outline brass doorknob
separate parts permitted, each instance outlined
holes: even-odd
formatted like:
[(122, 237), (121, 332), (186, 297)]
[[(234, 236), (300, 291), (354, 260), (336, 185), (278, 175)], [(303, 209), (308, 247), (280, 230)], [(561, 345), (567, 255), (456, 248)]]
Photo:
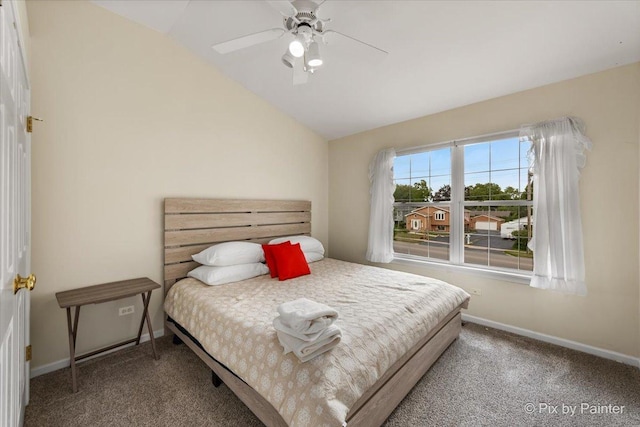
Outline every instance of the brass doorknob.
[(18, 274), (14, 280), (13, 284), (14, 294), (16, 294), (20, 289), (25, 288), (30, 291), (34, 289), (36, 281), (36, 275), (32, 274), (25, 278), (22, 277)]

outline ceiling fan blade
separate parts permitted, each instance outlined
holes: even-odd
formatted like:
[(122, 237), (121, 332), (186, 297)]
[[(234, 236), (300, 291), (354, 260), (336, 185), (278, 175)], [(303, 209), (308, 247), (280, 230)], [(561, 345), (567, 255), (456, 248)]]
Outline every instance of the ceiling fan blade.
[(384, 50), (355, 38), (340, 32), (333, 30), (328, 30), (323, 32), (323, 39), (324, 41), (324, 36), (334, 34), (347, 38), (358, 43), (366, 46), (373, 49), (378, 52), (386, 55), (388, 52)]
[(271, 7), (280, 12), (283, 16), (290, 17), (295, 17), (298, 12), (297, 10), (290, 1), (282, 0), (267, 0), (267, 2)]
[(293, 84), (294, 86), (303, 84), (307, 83), (308, 79), (308, 75), (309, 73), (304, 70), (303, 58), (299, 58), (301, 59), (296, 60), (294, 64), (293, 71)]
[(276, 39), (280, 38), (285, 32), (285, 30), (281, 28), (273, 28), (271, 29), (251, 34), (237, 38), (213, 45), (212, 48), (219, 53), (224, 54)]

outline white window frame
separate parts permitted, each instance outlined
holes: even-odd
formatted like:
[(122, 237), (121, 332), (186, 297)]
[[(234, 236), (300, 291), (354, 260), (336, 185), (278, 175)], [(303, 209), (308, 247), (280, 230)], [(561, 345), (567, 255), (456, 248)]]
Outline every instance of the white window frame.
[(434, 220), (437, 221), (445, 221), (446, 218), (445, 213), (444, 211), (436, 211), (434, 215)]
[(421, 223), (420, 219), (411, 219), (411, 229), (414, 230), (420, 230), (421, 228)]
[(402, 156), (451, 147), (451, 190), (449, 231), (450, 253), (450, 261), (399, 253), (394, 253), (393, 263), (425, 266), (430, 268), (434, 267), (503, 280), (529, 285), (532, 275), (531, 271), (493, 267), (464, 263), (464, 213), (466, 206), (488, 206), (492, 207), (505, 206), (531, 206), (533, 201), (520, 200), (464, 201), (464, 146), (467, 145), (519, 137), (520, 133), (519, 129), (511, 130), (462, 139), (397, 150), (395, 155)]

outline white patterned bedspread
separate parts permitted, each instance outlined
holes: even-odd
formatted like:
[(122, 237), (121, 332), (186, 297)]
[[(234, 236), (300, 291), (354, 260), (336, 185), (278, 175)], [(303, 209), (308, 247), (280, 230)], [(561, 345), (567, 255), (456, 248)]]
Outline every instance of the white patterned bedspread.
[[(174, 285), (168, 293), (164, 304), (166, 313), (189, 331), (213, 357), (225, 365), (268, 400), (290, 426), (340, 426), (345, 420), (348, 410), (391, 366), (455, 308), (469, 300), (469, 295), (461, 289), (432, 278), (331, 259), (310, 263), (311, 275), (281, 282), (266, 275), (240, 282), (218, 286), (208, 286), (195, 279), (184, 279)], [(272, 324), (278, 304), (304, 297), (332, 306), (340, 313), (336, 323), (342, 330), (342, 340), (333, 350), (302, 364), (292, 353), (284, 355)]]

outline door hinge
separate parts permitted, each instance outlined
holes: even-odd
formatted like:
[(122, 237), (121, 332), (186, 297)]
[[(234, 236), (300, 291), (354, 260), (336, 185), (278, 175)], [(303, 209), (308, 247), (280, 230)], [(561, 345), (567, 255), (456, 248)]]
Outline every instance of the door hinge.
[(32, 357), (32, 347), (31, 345), (27, 345), (25, 349), (25, 361), (27, 362), (31, 361)]
[(30, 116), (27, 116), (26, 125), (26, 131), (29, 133), (31, 133), (33, 129), (33, 121), (39, 121), (43, 122), (44, 120), (42, 119)]

